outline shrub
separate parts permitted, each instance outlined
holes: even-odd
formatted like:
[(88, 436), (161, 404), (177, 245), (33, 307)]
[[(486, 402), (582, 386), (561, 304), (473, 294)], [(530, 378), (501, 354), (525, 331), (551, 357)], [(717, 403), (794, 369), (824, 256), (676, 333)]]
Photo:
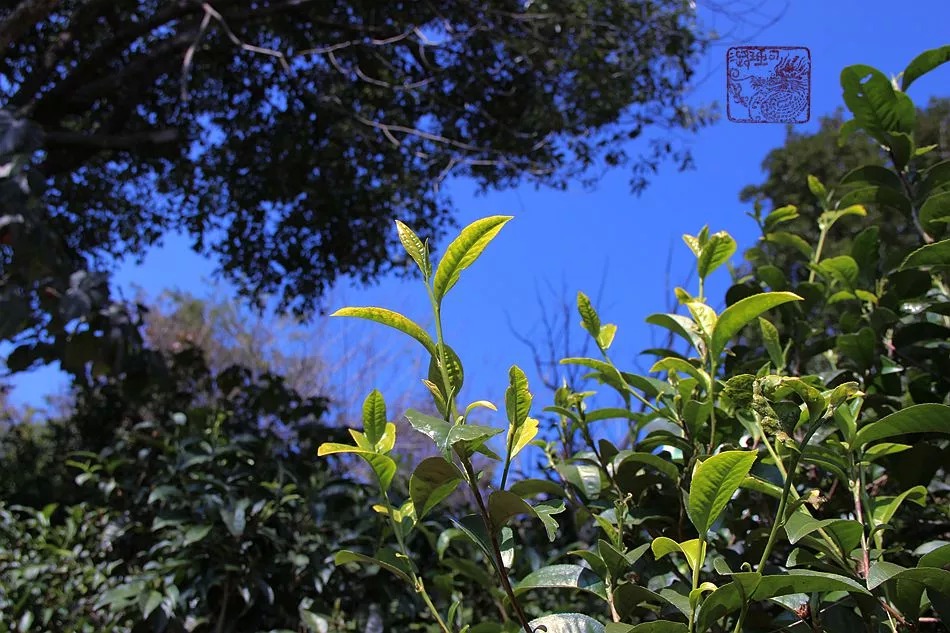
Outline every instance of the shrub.
[[(560, 362), (587, 368), (590, 379), (618, 395), (623, 407), (594, 409), (591, 391), (558, 390), (546, 411), (556, 416), (555, 437), (542, 439), (525, 373), (513, 365), (503, 403), (508, 430), (498, 451), (490, 442), (504, 430), (469, 422), (473, 410), (498, 408), (487, 400), (459, 403), (464, 366), (443, 335), (441, 306), (464, 270), (474, 262), (511, 218), (487, 217), (463, 229), (435, 267), (426, 246), (409, 227), (397, 222), (398, 237), (420, 270), (434, 316), (435, 336), (403, 315), (378, 307), (344, 308), (335, 314), (368, 319), (398, 329), (421, 344), (431, 359), (424, 383), (440, 416), (408, 411), (410, 425), (433, 440), (440, 454), (422, 461), (411, 474), (407, 497), (390, 489), (398, 465), (392, 454), (396, 431), (376, 390), (365, 400), (362, 431), (351, 431), (352, 444), (324, 443), (319, 455), (354, 454), (366, 460), (376, 476), (381, 502), (373, 508), (389, 521), (378, 552), (339, 551), (336, 564), (368, 564), (386, 570), (416, 591), (435, 628), (443, 632), (545, 631), (549, 633), (759, 631), (892, 631), (931, 627), (949, 614), (950, 585), (946, 472), (950, 426), (950, 300), (947, 272), (950, 267), (950, 160), (918, 171), (917, 162), (936, 148), (915, 146), (915, 106), (904, 91), (921, 75), (950, 59), (950, 46), (919, 55), (905, 70), (900, 87), (874, 68), (854, 65), (841, 72), (844, 99), (855, 118), (842, 125), (842, 138), (861, 130), (887, 149), (891, 168), (872, 165), (851, 171), (833, 189), (811, 176), (808, 185), (820, 206), (815, 243), (783, 228), (800, 214), (793, 205), (753, 214), (763, 238), (744, 254), (751, 267), (727, 293), (725, 310), (715, 311), (704, 294), (704, 281), (734, 255), (738, 245), (727, 233), (703, 230), (683, 238), (696, 259), (697, 290), (674, 290), (685, 314), (655, 314), (648, 321), (673, 333), (680, 345), (661, 351), (648, 376), (625, 372), (609, 357), (617, 326), (603, 321), (585, 294), (577, 294), (581, 323), (600, 351), (598, 358), (566, 358)], [(427, 516), (461, 484), (469, 488), (477, 514), (458, 518), (437, 540), (468, 539), (477, 555), (455, 563), (496, 579), (500, 591), (486, 587), (498, 611), (464, 608), (445, 582), (433, 589), (430, 564), (413, 549), (414, 535), (432, 528)], [(522, 574), (515, 560), (532, 551), (516, 544), (535, 537), (511, 520), (527, 515), (552, 543), (567, 523), (596, 528), (596, 535), (554, 563), (536, 555)], [(859, 227), (867, 205), (897, 207), (917, 228), (920, 244), (911, 253), (883, 247), (876, 225)], [(531, 444), (543, 450), (553, 477), (510, 482), (511, 460)], [(848, 254), (823, 257), (825, 237), (839, 223), (850, 223), (857, 234)], [(484, 492), (473, 459), (477, 453), (498, 462), (498, 483)], [(629, 425), (627, 448), (597, 437), (597, 427), (609, 421)], [(591, 600), (549, 603), (527, 598), (569, 590), (585, 593)], [(564, 456), (558, 446), (577, 433), (583, 440), (583, 449)], [(774, 265), (777, 254), (809, 271), (801, 277)]]

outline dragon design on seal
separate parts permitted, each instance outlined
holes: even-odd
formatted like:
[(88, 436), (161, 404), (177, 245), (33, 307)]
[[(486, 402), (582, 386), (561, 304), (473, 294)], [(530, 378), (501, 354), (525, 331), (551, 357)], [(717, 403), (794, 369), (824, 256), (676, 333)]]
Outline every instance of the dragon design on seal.
[[(742, 75), (740, 68), (730, 68), (730, 75), (729, 90), (731, 98), (748, 109), (749, 119), (756, 121), (783, 122), (796, 122), (809, 105), (809, 60), (799, 57), (784, 56), (776, 63), (771, 72), (766, 75)], [(743, 85), (751, 86), (752, 95), (743, 95)]]

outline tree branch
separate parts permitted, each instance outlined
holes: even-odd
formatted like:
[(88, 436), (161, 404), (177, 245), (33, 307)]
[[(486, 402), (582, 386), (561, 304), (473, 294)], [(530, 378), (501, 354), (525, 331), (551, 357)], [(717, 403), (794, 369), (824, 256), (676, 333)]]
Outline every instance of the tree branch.
[(33, 26), (50, 14), (59, 2), (55, 0), (23, 0), (16, 7), (0, 24), (0, 57), (4, 56), (10, 45)]
[(133, 149), (151, 145), (161, 145), (178, 142), (181, 137), (178, 129), (161, 129), (144, 132), (117, 135), (92, 135), (60, 130), (45, 131), (46, 146), (50, 148), (69, 148), (80, 147), (104, 150), (120, 150)]

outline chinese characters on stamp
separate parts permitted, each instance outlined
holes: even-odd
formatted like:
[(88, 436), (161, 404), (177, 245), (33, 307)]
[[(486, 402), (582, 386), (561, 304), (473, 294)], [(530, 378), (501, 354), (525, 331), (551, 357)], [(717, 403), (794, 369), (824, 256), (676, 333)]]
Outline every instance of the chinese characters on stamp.
[(809, 49), (804, 47), (762, 46), (740, 46), (727, 49), (727, 115), (730, 121), (748, 123), (806, 123), (810, 117), (811, 83), (811, 58)]

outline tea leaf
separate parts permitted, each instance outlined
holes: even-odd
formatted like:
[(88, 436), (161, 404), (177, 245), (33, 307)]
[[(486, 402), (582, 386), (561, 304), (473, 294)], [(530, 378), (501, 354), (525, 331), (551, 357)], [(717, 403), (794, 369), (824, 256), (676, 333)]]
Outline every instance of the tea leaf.
[(512, 365), (509, 371), (509, 384), (505, 396), (506, 410), (509, 422), (513, 429), (523, 423), (528, 417), (533, 397), (529, 390), (528, 380), (524, 372), (516, 365)]
[(720, 231), (709, 236), (708, 240), (703, 246), (697, 262), (697, 269), (700, 279), (704, 279), (723, 264), (735, 253), (737, 245), (733, 237), (724, 231)]
[(873, 516), (875, 523), (879, 525), (888, 524), (905, 500), (911, 501), (922, 507), (926, 506), (927, 490), (923, 485), (917, 485), (907, 490), (896, 496), (878, 496), (872, 500), (873, 506)]
[[(792, 569), (785, 574), (762, 577), (751, 597), (751, 601), (761, 601), (786, 595), (802, 593), (806, 594), (835, 591), (844, 591), (868, 595), (867, 590), (855, 581), (843, 576), (822, 572)], [(746, 601), (739, 585), (734, 581), (721, 587), (708, 596), (700, 608), (696, 621), (695, 631), (709, 631), (713, 623), (740, 609)]]
[(344, 307), (335, 312), (330, 316), (349, 316), (373, 321), (396, 329), (410, 336), (420, 342), (430, 354), (436, 355), (436, 346), (428, 334), (418, 325), (406, 317), (396, 312), (381, 307)]
[(422, 461), (415, 469), (410, 477), (409, 486), (409, 494), (415, 508), (417, 520), (421, 520), (433, 507), (452, 494), (463, 478), (461, 471), (453, 464), (440, 457), (431, 457)]
[(386, 430), (387, 418), (385, 402), (381, 393), (377, 390), (373, 390), (364, 401), (362, 411), (362, 418), (365, 435), (370, 444), (376, 445)]
[(422, 273), (424, 279), (428, 280), (432, 273), (430, 260), (428, 250), (426, 246), (415, 233), (413, 230), (399, 220), (395, 220), (398, 236), (406, 251), (417, 265)]
[(652, 541), (651, 546), (655, 559), (658, 560), (669, 554), (678, 552), (684, 555), (690, 569), (695, 569), (697, 565), (701, 565), (704, 557), (704, 543), (699, 539), (692, 539), (679, 543), (667, 537), (658, 537)]
[(765, 217), (763, 225), (766, 233), (772, 232), (778, 224), (791, 221), (799, 217), (798, 211), (796, 205), (787, 205), (775, 209)]
[(696, 325), (692, 320), (685, 316), (676, 314), (667, 314), (660, 313), (651, 315), (646, 318), (646, 322), (651, 324), (660, 326), (665, 328), (681, 337), (692, 345), (695, 349), (699, 349), (701, 345), (701, 340), (697, 333)]
[(606, 627), (605, 633), (687, 633), (688, 629), (687, 625), (682, 623), (665, 620), (655, 620), (634, 625), (615, 623), (608, 623)]
[(394, 551), (388, 549), (384, 549), (376, 552), (376, 557), (372, 557), (348, 550), (342, 550), (336, 553), (334, 559), (334, 563), (339, 566), (349, 563), (359, 563), (378, 566), (389, 571), (410, 585), (412, 584), (410, 577), (410, 568), (408, 562), (403, 558), (398, 558)]
[(584, 329), (595, 339), (599, 336), (601, 328), (601, 323), (598, 315), (587, 295), (582, 292), (578, 292), (577, 297), (577, 305), (578, 311), (582, 319), (581, 324)]
[(528, 418), (516, 428), (510, 428), (508, 440), (509, 450), (509, 459), (513, 459), (526, 446), (537, 436), (539, 428), (539, 420), (532, 418)]
[(909, 254), (900, 266), (899, 270), (903, 270), (911, 268), (921, 268), (925, 267), (944, 268), (950, 267), (950, 238), (939, 242), (928, 244), (916, 250)]
[(474, 221), (464, 229), (447, 248), (436, 270), (433, 282), (433, 292), (436, 302), (440, 303), (446, 294), (457, 282), (462, 271), (470, 266), (480, 255), (505, 224), (513, 218), (509, 216), (493, 216)]
[(823, 529), (832, 533), (844, 552), (849, 552), (859, 544), (863, 530), (863, 523), (846, 519), (830, 519), (818, 520), (803, 511), (794, 511), (787, 518), (784, 527), (790, 543), (794, 544), (810, 534)]
[(713, 456), (698, 464), (694, 471), (690, 488), (688, 513), (692, 522), (700, 534), (705, 534), (712, 526), (748, 474), (758, 455), (752, 451), (727, 451)]
[(789, 302), (803, 300), (800, 296), (790, 292), (768, 292), (754, 295), (743, 299), (730, 306), (720, 314), (711, 339), (711, 354), (717, 358), (723, 351), (726, 345), (742, 328), (764, 312), (770, 309)]
[(555, 540), (559, 526), (554, 516), (563, 512), (567, 509), (563, 500), (547, 501), (536, 504), (533, 509), (538, 518), (542, 522), (548, 538), (551, 543)]
[(759, 317), (758, 321), (764, 345), (774, 368), (779, 371), (784, 370), (786, 363), (785, 354), (781, 344), (778, 331), (770, 321), (763, 317)]
[(677, 481), (679, 476), (679, 471), (676, 465), (656, 454), (623, 450), (618, 453), (612, 460), (612, 466), (615, 473), (620, 470), (621, 466), (626, 463), (641, 463), (655, 469), (673, 481)]
[(550, 633), (604, 633), (605, 629), (602, 624), (586, 615), (575, 613), (560, 613), (546, 616), (533, 620), (528, 623), (531, 628), (531, 633), (539, 632)]
[(575, 589), (587, 592), (606, 600), (606, 593), (603, 580), (587, 568), (579, 565), (565, 564), (556, 564), (540, 568), (524, 577), (514, 588), (515, 594), (519, 595), (527, 591), (542, 588), (564, 588)]
[(940, 47), (928, 50), (914, 58), (902, 73), (902, 79), (901, 90), (905, 92), (914, 81), (923, 75), (933, 70), (939, 66), (950, 61), (950, 45), (945, 45)]
[(886, 416), (861, 428), (856, 435), (855, 446), (862, 446), (868, 443), (879, 440), (911, 433), (931, 432), (950, 433), (950, 406), (932, 403), (925, 403), (911, 406)]

